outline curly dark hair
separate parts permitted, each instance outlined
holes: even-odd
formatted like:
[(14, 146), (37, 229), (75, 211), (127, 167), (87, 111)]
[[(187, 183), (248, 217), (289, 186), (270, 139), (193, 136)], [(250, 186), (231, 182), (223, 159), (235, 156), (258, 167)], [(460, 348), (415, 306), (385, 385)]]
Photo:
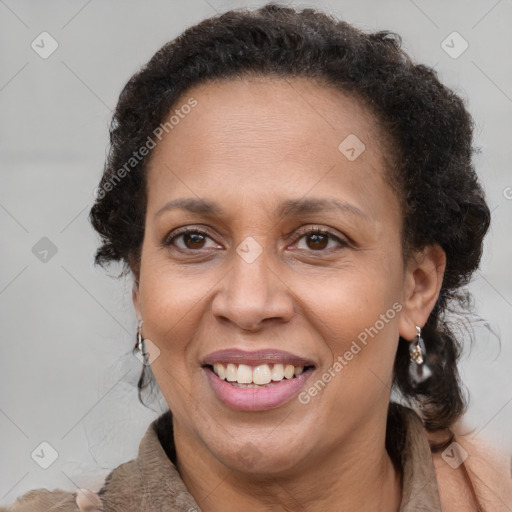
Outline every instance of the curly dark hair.
[[(137, 279), (143, 235), (146, 204), (145, 169), (150, 156), (139, 157), (126, 172), (126, 163), (142, 148), (188, 88), (212, 80), (221, 80), (248, 75), (310, 78), (354, 96), (374, 115), (393, 146), (393, 150), (387, 150), (388, 178), (397, 190), (403, 213), (403, 252), (405, 260), (412, 250), (420, 249), (429, 244), (439, 244), (446, 253), (447, 264), (439, 298), (422, 331), (433, 377), (415, 386), (408, 376), (408, 343), (399, 343), (394, 370), (394, 386), (404, 399), (418, 410), (428, 431), (435, 432), (450, 428), (464, 412), (467, 404), (456, 367), (462, 346), (447, 315), (454, 306), (467, 310), (470, 296), (464, 288), (479, 265), (484, 238), (490, 223), (490, 212), (472, 163), (474, 149), (472, 143), (473, 122), (461, 98), (442, 84), (433, 68), (414, 63), (402, 49), (400, 35), (385, 31), (368, 33), (314, 9), (297, 10), (271, 3), (256, 10), (236, 9), (200, 22), (160, 49), (143, 68), (130, 79), (120, 94), (110, 131), (111, 146), (95, 203), (90, 213), (90, 221), (103, 240), (94, 260), (101, 266), (113, 261), (122, 261), (126, 272), (132, 271)], [(144, 371), (138, 383), (139, 393), (148, 383)]]

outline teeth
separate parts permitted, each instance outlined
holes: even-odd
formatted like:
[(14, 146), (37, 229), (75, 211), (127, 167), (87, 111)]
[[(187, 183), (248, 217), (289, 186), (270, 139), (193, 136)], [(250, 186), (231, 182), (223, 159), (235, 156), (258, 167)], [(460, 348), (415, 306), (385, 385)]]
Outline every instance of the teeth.
[(267, 364), (263, 364), (255, 367), (254, 368), (248, 365), (242, 364), (237, 365), (232, 363), (225, 365), (221, 363), (215, 363), (213, 366), (214, 373), (221, 379), (233, 383), (236, 385), (241, 384), (241, 387), (255, 387), (281, 381), (285, 378), (290, 379), (300, 376), (304, 371), (304, 367), (295, 367), (292, 365), (274, 364), (272, 368)]
[(295, 369), (293, 365), (286, 365), (284, 371), (284, 377), (287, 379), (292, 379), (294, 376)]
[(214, 371), (223, 381), (226, 377), (226, 370), (222, 364), (218, 363), (214, 364)]
[(233, 364), (228, 364), (226, 368), (226, 373), (225, 377), (227, 381), (232, 382), (236, 382), (237, 380), (237, 367)]
[(254, 384), (262, 385), (270, 383), (272, 379), (270, 368), (267, 364), (256, 366), (253, 371), (253, 377), (252, 377)]
[(252, 383), (253, 379), (253, 373), (251, 367), (247, 365), (241, 364), (238, 367), (237, 382), (240, 384), (248, 384)]
[(284, 368), (283, 364), (275, 364), (274, 363), (272, 372), (271, 377), (273, 381), (279, 381), (283, 380), (284, 376)]

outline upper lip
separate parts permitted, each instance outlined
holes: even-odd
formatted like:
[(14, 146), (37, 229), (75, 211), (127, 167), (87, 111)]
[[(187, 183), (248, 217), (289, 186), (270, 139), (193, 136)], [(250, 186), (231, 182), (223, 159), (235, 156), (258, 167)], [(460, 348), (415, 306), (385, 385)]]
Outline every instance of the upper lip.
[(291, 353), (285, 351), (270, 349), (262, 349), (255, 351), (246, 351), (235, 349), (224, 349), (212, 353), (206, 356), (203, 361), (203, 365), (212, 365), (216, 363), (222, 363), (245, 364), (251, 366), (256, 366), (264, 364), (290, 364), (297, 367), (308, 366), (315, 366), (312, 361)]

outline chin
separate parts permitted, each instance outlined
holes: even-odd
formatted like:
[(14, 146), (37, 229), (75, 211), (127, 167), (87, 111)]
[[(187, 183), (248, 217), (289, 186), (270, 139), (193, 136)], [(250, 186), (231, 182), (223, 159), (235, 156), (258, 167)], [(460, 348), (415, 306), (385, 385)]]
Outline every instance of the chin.
[[(311, 445), (311, 436), (304, 433), (290, 433), (289, 429), (283, 429), (281, 435), (275, 435), (274, 427), (262, 428), (259, 434), (247, 436), (239, 429), (235, 432), (231, 431), (230, 435), (226, 435), (226, 431), (219, 433), (223, 439), (202, 439), (209, 448), (214, 457), (220, 461), (227, 467), (233, 471), (266, 477), (289, 472), (298, 466), (308, 456), (304, 449), (308, 438)], [(289, 441), (293, 439), (293, 444)]]

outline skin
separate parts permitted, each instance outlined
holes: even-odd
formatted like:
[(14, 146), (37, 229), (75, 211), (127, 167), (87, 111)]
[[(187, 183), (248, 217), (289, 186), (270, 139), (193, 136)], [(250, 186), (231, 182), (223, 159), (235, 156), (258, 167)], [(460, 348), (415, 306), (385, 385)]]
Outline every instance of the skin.
[[(280, 511), (399, 510), (402, 480), (385, 450), (385, 428), (392, 378), (392, 367), (400, 336), (412, 341), (417, 326), (424, 326), (439, 294), (445, 267), (445, 253), (437, 246), (429, 246), (404, 261), (401, 250), (401, 214), (398, 197), (386, 178), (384, 140), (371, 113), (353, 98), (310, 80), (254, 77), (201, 85), (189, 90), (177, 103), (178, 107), (193, 96), (199, 104), (154, 148), (148, 169), (146, 222), (140, 267), (135, 272), (134, 304), (138, 317), (143, 320), (143, 335), (161, 350), (151, 368), (173, 415), (179, 472), (203, 511)], [(315, 383), (361, 334), (397, 302), (402, 308), (307, 405), (295, 398), (276, 409), (254, 412), (232, 410), (218, 399), (210, 387), (200, 360), (216, 350), (231, 348), (246, 350), (277, 348), (315, 361), (315, 370), (308, 382)], [(344, 210), (278, 216), (278, 208), (283, 201), (302, 198), (343, 201), (359, 209), (363, 215)], [(167, 202), (179, 198), (202, 198), (218, 202), (223, 214), (207, 215), (176, 209), (157, 214)], [(350, 134), (355, 134), (367, 147), (358, 158), (350, 162), (337, 147)], [(263, 249), (257, 260), (247, 264), (235, 250), (248, 237), (253, 237)], [(185, 226), (208, 232), (199, 242), (183, 236), (164, 246), (176, 229)], [(318, 239), (304, 233), (316, 227), (330, 232), (344, 243), (330, 236)], [(253, 456), (250, 463), (239, 455), (248, 451)]]

